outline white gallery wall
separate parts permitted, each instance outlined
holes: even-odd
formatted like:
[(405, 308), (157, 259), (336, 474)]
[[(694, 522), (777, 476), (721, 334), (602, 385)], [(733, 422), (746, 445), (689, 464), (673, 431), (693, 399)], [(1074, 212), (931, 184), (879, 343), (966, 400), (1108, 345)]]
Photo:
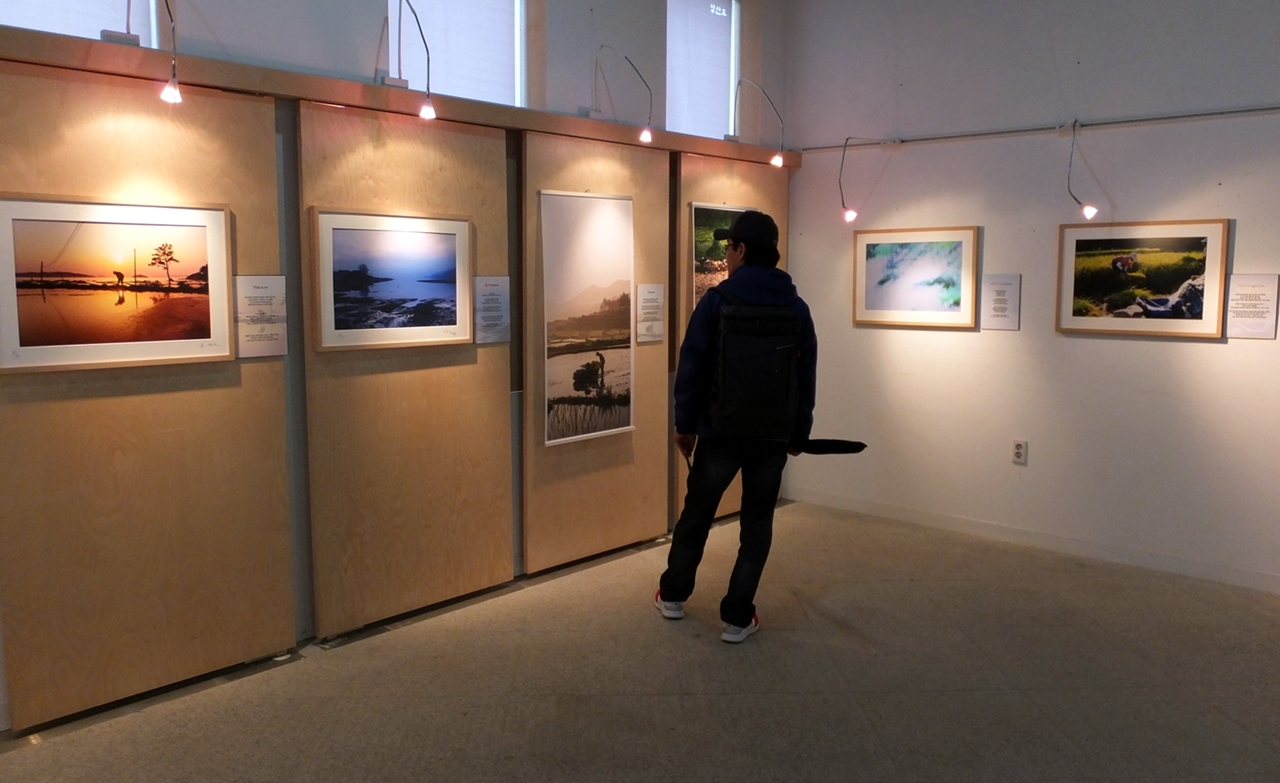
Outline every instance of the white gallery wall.
[[(800, 457), (788, 468), (783, 493), (789, 497), (1280, 591), (1280, 342), (1248, 340), (1203, 341), (1059, 335), (1053, 328), (1059, 224), (1082, 222), (1066, 190), (1069, 131), (985, 139), (897, 145), (849, 151), (843, 182), (860, 229), (980, 225), (981, 271), (1023, 275), (1021, 331), (933, 331), (852, 326), (852, 230), (841, 218), (837, 180), (840, 152), (810, 152), (792, 181), (790, 269), (816, 317), (821, 352), (815, 435), (865, 440), (871, 448), (859, 457)], [(1280, 5), (1252, 0), (1006, 3), (988, 0), (959, 4), (921, 0), (893, 3), (796, 1), (791, 5), (787, 118), (797, 146), (837, 145), (847, 136), (885, 139), (1279, 105)], [(1073, 182), (1076, 192), (1102, 209), (1095, 222), (1231, 218), (1230, 273), (1280, 273), (1280, 117), (1280, 113), (1085, 130), (1080, 133)], [(1029, 465), (1011, 464), (1014, 439), (1029, 440)]]
[[(388, 62), (388, 43), (384, 27), (388, 9), (387, 0), (171, 0), (177, 24), (178, 52), (207, 58), (355, 80), (373, 81), (376, 68), (386, 69)], [(168, 19), (163, 0), (156, 0), (158, 25), (165, 47), (170, 46)], [(406, 41), (417, 39), (417, 28), (405, 28)]]

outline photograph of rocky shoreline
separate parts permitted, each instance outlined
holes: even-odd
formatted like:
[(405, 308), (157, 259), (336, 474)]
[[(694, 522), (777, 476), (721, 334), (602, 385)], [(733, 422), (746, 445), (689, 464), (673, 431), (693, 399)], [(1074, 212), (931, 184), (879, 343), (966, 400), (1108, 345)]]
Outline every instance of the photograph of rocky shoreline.
[(452, 326), (458, 324), (457, 255), (457, 238), (454, 234), (414, 231), (335, 228), (333, 232), (333, 305), (334, 327), (339, 330), (392, 329), (415, 327)]

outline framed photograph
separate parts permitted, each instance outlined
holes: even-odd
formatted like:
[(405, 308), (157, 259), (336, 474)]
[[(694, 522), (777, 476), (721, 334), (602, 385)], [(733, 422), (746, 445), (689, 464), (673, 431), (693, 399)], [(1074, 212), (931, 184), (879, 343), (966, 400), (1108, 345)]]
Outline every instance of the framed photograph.
[(1057, 330), (1064, 333), (1095, 333), (1210, 338), (1221, 337), (1227, 256), (1228, 219), (1213, 220), (1061, 225), (1060, 230)]
[(715, 229), (729, 228), (741, 213), (755, 209), (751, 207), (740, 207), (698, 203), (692, 202), (691, 206), (692, 264), (693, 298), (692, 303), (695, 308), (706, 291), (728, 278), (728, 271), (725, 255), (725, 242), (714, 239), (713, 233)]
[(968, 329), (976, 325), (978, 227), (969, 227), (854, 231), (854, 320), (855, 324)]
[(42, 200), (35, 197), (0, 197), (0, 370), (53, 370), (223, 360), (234, 359), (230, 287), (230, 212), (224, 207), (167, 207)]
[(468, 221), (419, 217), (362, 214), (312, 209), (315, 254), (314, 273), (317, 287), (320, 349), (347, 349), (468, 343), (472, 341), (472, 273)]
[(554, 445), (632, 430), (633, 308), (631, 302), (634, 274), (633, 204), (631, 197), (540, 191), (545, 334), (545, 444)]

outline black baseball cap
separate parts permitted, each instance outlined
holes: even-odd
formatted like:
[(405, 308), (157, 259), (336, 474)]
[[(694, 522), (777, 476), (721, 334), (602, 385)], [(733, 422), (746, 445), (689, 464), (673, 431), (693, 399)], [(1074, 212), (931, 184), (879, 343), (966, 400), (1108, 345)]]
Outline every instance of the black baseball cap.
[(759, 245), (776, 248), (779, 240), (779, 233), (776, 223), (769, 215), (756, 211), (747, 211), (740, 214), (729, 229), (715, 229), (713, 235), (716, 240), (723, 240), (730, 239), (736, 242), (744, 242), (754, 245)]

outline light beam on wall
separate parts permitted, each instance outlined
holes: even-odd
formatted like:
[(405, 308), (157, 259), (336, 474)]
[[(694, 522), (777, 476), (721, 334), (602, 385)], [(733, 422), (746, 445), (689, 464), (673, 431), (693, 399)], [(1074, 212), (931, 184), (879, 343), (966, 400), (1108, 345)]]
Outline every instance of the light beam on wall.
[(735, 85), (732, 116), (733, 122), (732, 132), (724, 137), (726, 141), (739, 142), (738, 128), (739, 122), (739, 101), (741, 84), (745, 82), (750, 84), (760, 91), (774, 112), (780, 124), (780, 138), (777, 153), (770, 159), (770, 164), (776, 167), (784, 166), (783, 149), (785, 134), (785, 123), (774, 103), (762, 86), (752, 80), (742, 76)]
[(1068, 193), (1077, 205), (1081, 207), (1082, 213), (1086, 220), (1091, 220), (1097, 215), (1098, 210), (1095, 206), (1083, 203), (1074, 193), (1071, 186), (1071, 176), (1074, 159), (1074, 151), (1076, 144), (1076, 135), (1079, 123), (1078, 120), (1073, 120), (1071, 124), (1072, 135), (1071, 146), (1067, 176), (1067, 183)]

